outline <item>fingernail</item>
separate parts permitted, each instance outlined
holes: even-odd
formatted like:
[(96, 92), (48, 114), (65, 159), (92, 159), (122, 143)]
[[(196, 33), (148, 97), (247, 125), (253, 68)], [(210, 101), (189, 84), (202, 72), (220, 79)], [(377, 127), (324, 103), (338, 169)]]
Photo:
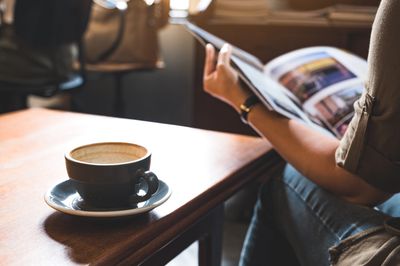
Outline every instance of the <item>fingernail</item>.
[(227, 52), (231, 49), (231, 45), (227, 43), (225, 43), (221, 49), (221, 52)]
[(228, 51), (228, 49), (226, 45), (227, 44), (224, 44), (220, 51), (221, 52), (223, 53)]

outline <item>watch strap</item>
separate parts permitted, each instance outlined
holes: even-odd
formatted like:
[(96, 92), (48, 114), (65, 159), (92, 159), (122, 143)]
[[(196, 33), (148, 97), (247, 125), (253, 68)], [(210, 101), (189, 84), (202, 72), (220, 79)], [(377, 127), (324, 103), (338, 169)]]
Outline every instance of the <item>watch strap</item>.
[(244, 103), (240, 105), (240, 117), (243, 123), (248, 124), (248, 115), (251, 110), (256, 104), (260, 102), (259, 98), (255, 95), (253, 94), (246, 99)]

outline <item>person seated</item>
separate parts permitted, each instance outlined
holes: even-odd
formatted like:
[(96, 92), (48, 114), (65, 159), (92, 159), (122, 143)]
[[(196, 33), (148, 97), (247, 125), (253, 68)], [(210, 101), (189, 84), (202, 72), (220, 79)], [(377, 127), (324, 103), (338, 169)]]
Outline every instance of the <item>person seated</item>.
[(33, 91), (37, 91), (50, 85), (56, 86), (71, 79), (75, 72), (73, 65), (77, 55), (76, 47), (86, 27), (90, 9), (90, 0), (74, 1), (46, 1), (38, 3), (27, 0), (0, 0), (0, 46), (0, 90), (1, 96), (0, 111), (8, 111), (20, 108), (12, 105), (15, 100), (21, 98), (22, 103), (17, 104), (23, 107), (26, 96)]
[[(365, 91), (355, 105), (355, 114), (343, 138), (339, 140), (323, 132), (294, 120), (287, 119), (259, 104), (250, 105), (247, 118), (248, 124), (272, 144), (275, 149), (288, 163), (281, 177), (272, 179), (261, 189), (241, 255), (240, 265), (400, 265), (400, 243), (398, 221), (393, 217), (400, 216), (400, 140), (399, 135), (400, 123), (400, 34), (397, 27), (400, 23), (400, 0), (382, 0), (373, 25), (368, 58), (368, 78)], [(238, 81), (238, 75), (230, 65), (231, 47), (225, 44), (218, 55), (210, 44), (206, 48), (206, 58), (204, 72), (204, 91), (226, 103), (240, 113), (240, 107), (251, 95), (250, 91), (242, 87)], [(295, 255), (296, 261), (288, 261), (291, 253)]]
[(15, 31), (14, 22), (14, 14), (15, 0), (0, 0), (3, 5), (3, 21), (1, 21), (0, 32), (0, 80), (12, 83), (16, 83), (30, 85), (37, 85), (50, 83), (59, 80), (65, 80), (72, 71), (73, 51), (70, 44), (68, 44), (52, 47), (35, 47), (18, 37)]

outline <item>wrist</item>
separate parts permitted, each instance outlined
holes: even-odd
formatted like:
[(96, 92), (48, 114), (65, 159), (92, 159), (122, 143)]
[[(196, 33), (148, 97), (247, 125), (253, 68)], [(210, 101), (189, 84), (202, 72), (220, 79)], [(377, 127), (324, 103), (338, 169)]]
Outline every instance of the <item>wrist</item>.
[(259, 98), (255, 95), (254, 94), (249, 96), (242, 102), (239, 107), (239, 111), (240, 117), (243, 123), (248, 124), (248, 118), (249, 114), (255, 106), (259, 104), (260, 102)]
[(241, 110), (241, 106), (252, 94), (249, 92), (242, 89), (241, 90), (238, 94), (237, 93), (231, 102), (231, 104), (236, 111), (240, 114)]

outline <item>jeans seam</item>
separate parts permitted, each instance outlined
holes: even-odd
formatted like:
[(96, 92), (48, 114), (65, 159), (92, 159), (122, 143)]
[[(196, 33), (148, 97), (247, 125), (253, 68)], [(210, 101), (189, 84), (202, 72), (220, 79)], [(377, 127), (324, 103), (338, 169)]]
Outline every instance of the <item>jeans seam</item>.
[(337, 241), (340, 241), (341, 239), (334, 230), (331, 229), (322, 218), (321, 216), (316, 213), (305, 198), (303, 198), (301, 194), (296, 191), (296, 189), (291, 186), (292, 185), (282, 180), (277, 180), (277, 181), (282, 183), (292, 190), (295, 194), (296, 196), (302, 200), (313, 215), (315, 217), (321, 222), (324, 227), (336, 237)]

